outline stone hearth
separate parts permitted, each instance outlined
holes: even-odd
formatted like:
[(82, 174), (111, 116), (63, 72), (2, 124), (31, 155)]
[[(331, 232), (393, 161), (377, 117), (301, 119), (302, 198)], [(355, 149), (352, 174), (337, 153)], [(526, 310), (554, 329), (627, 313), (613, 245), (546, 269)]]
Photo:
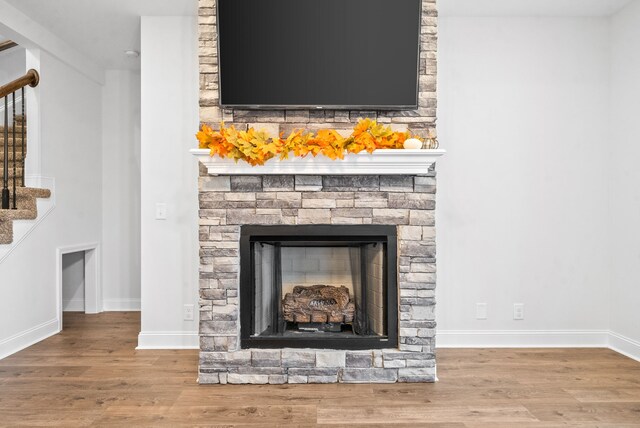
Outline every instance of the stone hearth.
[[(422, 176), (209, 176), (204, 168), (200, 179), (200, 336), (201, 345), (199, 375), (199, 383), (280, 383), (431, 382), (435, 380), (435, 244), (435, 173)], [(399, 326), (398, 343), (388, 349), (358, 351), (317, 349), (240, 349), (239, 293), (239, 240), (241, 225), (281, 225), (347, 225), (378, 224), (398, 226), (398, 266)]]

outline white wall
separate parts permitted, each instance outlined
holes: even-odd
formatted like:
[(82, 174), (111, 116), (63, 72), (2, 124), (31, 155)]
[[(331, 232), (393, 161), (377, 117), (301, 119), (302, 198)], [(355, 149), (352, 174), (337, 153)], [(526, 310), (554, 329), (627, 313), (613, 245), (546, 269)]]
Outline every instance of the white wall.
[[(609, 325), (608, 192), (609, 184), (602, 172), (608, 157), (602, 149), (609, 131), (610, 77), (610, 23), (608, 18), (525, 18), (521, 17), (479, 18), (441, 18), (440, 35), (439, 129), (441, 141), (449, 153), (439, 164), (438, 238), (439, 250), (438, 316), (440, 345), (607, 345)], [(182, 306), (197, 301), (195, 214), (196, 198), (195, 166), (185, 151), (193, 146), (192, 133), (197, 126), (195, 58), (189, 18), (143, 18), (142, 101), (142, 330), (139, 340), (140, 347), (174, 347), (196, 345), (197, 325), (182, 320)], [(168, 202), (170, 219), (162, 222), (154, 219), (155, 203)], [(488, 303), (488, 320), (475, 320), (475, 303)], [(525, 303), (525, 321), (513, 321), (513, 303)], [(163, 171), (174, 171), (172, 181)]]
[[(608, 147), (609, 69), (609, 26), (607, 18), (474, 18), (450, 17), (439, 20), (439, 137), (448, 154), (438, 165), (438, 345), (605, 344), (608, 325), (609, 271), (607, 260), (606, 152)], [(525, 303), (525, 321), (513, 321), (513, 303)], [(476, 303), (488, 303), (488, 320), (476, 320)]]
[(85, 295), (84, 291), (85, 283), (85, 254), (83, 250), (80, 252), (70, 253), (62, 255), (62, 295), (63, 311), (75, 311), (84, 312), (85, 308)]
[[(616, 347), (628, 351), (640, 341), (638, 310), (640, 273), (638, 172), (633, 160), (640, 158), (634, 123), (638, 106), (640, 62), (634, 40), (639, 40), (640, 14), (637, 0), (613, 18), (442, 18), (440, 22), (439, 133), (448, 154), (439, 164), (438, 226), (439, 262), (438, 306), (439, 344), (524, 345), (528, 344), (593, 345), (605, 340), (608, 328), (616, 334)], [(41, 114), (42, 175), (56, 177), (57, 205), (50, 217), (0, 266), (0, 357), (56, 331), (55, 248), (103, 240), (103, 281), (105, 308), (132, 308), (140, 297), (143, 313), (139, 347), (198, 347), (197, 321), (183, 321), (183, 305), (198, 303), (197, 163), (189, 154), (198, 125), (198, 81), (196, 17), (143, 17), (142, 26), (141, 101), (136, 95), (139, 76), (128, 72), (108, 71), (105, 89), (48, 54), (41, 54), (43, 81), (38, 89)], [(155, 220), (155, 203), (168, 203), (168, 220)], [(488, 303), (488, 320), (475, 320), (475, 303)], [(513, 303), (525, 303), (525, 321), (512, 320)], [(137, 114), (141, 115), (141, 132), (136, 127)]]
[(26, 52), (24, 48), (20, 47), (13, 47), (15, 48), (0, 52), (0, 86), (5, 84), (25, 74), (26, 70)]
[(102, 199), (103, 211), (102, 233), (103, 237), (102, 253), (103, 265), (103, 302), (105, 310), (140, 310), (140, 75), (138, 71), (120, 70), (108, 70), (105, 74), (105, 84), (102, 91), (103, 121), (102, 171), (103, 191)]
[(606, 144), (611, 157), (610, 169), (611, 243), (610, 257), (612, 274), (607, 292), (611, 299), (611, 329), (615, 334), (613, 346), (624, 352), (632, 353), (640, 359), (640, 311), (638, 307), (640, 300), (640, 169), (637, 164), (640, 159), (640, 133), (638, 129), (638, 121), (640, 114), (640, 1), (636, 0), (612, 18), (611, 95), (611, 132)]
[[(183, 320), (183, 304), (198, 304), (198, 212), (197, 186), (198, 164), (188, 151), (196, 145), (194, 136), (199, 126), (198, 111), (198, 90), (197, 19), (193, 17), (142, 17), (141, 30), (141, 71), (142, 93), (141, 122), (141, 285), (142, 329), (139, 338), (139, 347), (198, 347), (198, 322)], [(167, 203), (168, 220), (155, 220), (156, 203)]]
[[(42, 176), (55, 177), (56, 191), (56, 207), (46, 219), (0, 265), (0, 358), (58, 331), (56, 276), (56, 248), (87, 243), (99, 243), (101, 236), (101, 119), (100, 86), (43, 51), (40, 56), (41, 83), (37, 89), (41, 113), (40, 124), (41, 128)], [(36, 174), (41, 171), (30, 170), (27, 174)]]

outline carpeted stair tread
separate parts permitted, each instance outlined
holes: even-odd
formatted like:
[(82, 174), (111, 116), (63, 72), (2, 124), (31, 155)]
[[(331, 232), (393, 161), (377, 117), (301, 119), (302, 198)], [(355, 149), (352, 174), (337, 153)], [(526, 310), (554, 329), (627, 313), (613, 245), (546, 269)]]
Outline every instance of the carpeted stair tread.
[(7, 245), (13, 243), (13, 222), (9, 220), (6, 221), (0, 220), (0, 245)]
[[(0, 220), (32, 220), (37, 218), (37, 205), (36, 198), (28, 194), (22, 196), (19, 195), (16, 201), (16, 205), (17, 209), (0, 209)], [(11, 201), (10, 206), (13, 207), (13, 201)]]
[(29, 196), (35, 198), (49, 198), (51, 195), (51, 191), (48, 189), (41, 188), (23, 187), (19, 187), (15, 190), (19, 197), (27, 197)]
[[(12, 178), (14, 175), (14, 170), (12, 165), (11, 164), (8, 171), (8, 175), (10, 179), (8, 186), (9, 188), (12, 184)], [(15, 174), (18, 179), (19, 183), (22, 176), (23, 169), (21, 166), (17, 166), (16, 168), (16, 172)], [(0, 165), (0, 188), (2, 187), (3, 183), (3, 176), (4, 170)]]
[[(19, 163), (20, 162), (21, 162), (23, 158), (23, 154), (21, 150), (16, 150), (15, 157)], [(0, 147), (0, 169), (3, 165), (4, 157), (4, 152), (3, 152)], [(14, 159), (14, 154), (11, 150), (8, 154), (7, 158), (9, 159), (10, 164), (12, 163)]]
[(23, 209), (17, 208), (19, 209), (0, 209), (0, 221), (19, 220), (35, 220), (37, 217), (37, 209)]
[[(49, 198), (52, 192), (48, 189), (20, 187), (16, 189), (17, 198), (16, 201), (17, 209), (0, 209), (0, 245), (5, 245), (13, 243), (13, 220), (35, 220), (38, 214), (37, 209), (37, 198)], [(13, 206), (13, 201), (10, 202)]]
[[(16, 138), (20, 138), (22, 133), (23, 127), (19, 125), (15, 127), (16, 129)], [(13, 133), (13, 126), (9, 126), (8, 128), (9, 136), (12, 137)], [(4, 131), (5, 127), (2, 125), (0, 125), (0, 135), (4, 136)], [(25, 138), (26, 136), (26, 127), (25, 129)]]
[[(17, 130), (16, 135), (16, 140), (15, 138), (16, 144), (16, 149), (20, 148), (22, 141), (22, 137), (21, 135)], [(13, 144), (13, 134), (11, 130), (10, 128), (8, 142), (9, 142), (9, 146), (10, 150), (12, 150)], [(4, 134), (0, 132), (0, 145), (4, 145)]]
[[(24, 153), (20, 144), (16, 146), (15, 154), (15, 158), (19, 161), (26, 157), (28, 153), (25, 148)], [(14, 153), (13, 148), (10, 144), (7, 154), (6, 154), (9, 161), (12, 162), (14, 158)], [(3, 148), (1, 140), (0, 142), (0, 168), (3, 164), (4, 159), (5, 155)]]

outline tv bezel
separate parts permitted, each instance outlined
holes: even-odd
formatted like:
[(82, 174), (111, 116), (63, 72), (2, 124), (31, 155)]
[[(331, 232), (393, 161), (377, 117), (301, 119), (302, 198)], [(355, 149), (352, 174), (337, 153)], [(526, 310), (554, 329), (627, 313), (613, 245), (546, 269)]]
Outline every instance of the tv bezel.
[(216, 48), (218, 63), (219, 102), (220, 108), (227, 109), (256, 110), (373, 110), (396, 111), (402, 111), (415, 110), (419, 108), (420, 64), (420, 56), (422, 49), (421, 43), (422, 35), (422, 22), (423, 0), (418, 0), (418, 10), (419, 20), (417, 37), (418, 41), (416, 77), (416, 95), (415, 104), (411, 105), (312, 105), (274, 105), (270, 104), (266, 105), (222, 104), (222, 90), (223, 86), (222, 75), (222, 62), (220, 52), (220, 24), (219, 15), (220, 0), (216, 1)]

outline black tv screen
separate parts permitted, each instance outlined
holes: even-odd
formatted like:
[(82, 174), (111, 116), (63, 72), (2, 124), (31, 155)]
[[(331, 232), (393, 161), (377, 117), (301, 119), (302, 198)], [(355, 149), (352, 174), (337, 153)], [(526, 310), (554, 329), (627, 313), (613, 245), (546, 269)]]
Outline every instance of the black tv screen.
[(421, 13), (421, 0), (218, 0), (218, 38), (220, 85), (220, 104), (225, 107), (258, 108), (407, 109), (417, 108), (418, 95), (418, 71)]

